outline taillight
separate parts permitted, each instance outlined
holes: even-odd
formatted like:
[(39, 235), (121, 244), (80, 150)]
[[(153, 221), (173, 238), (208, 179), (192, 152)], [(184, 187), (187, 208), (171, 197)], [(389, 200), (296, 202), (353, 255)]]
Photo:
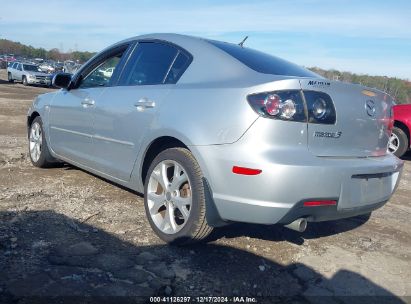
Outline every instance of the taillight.
[(312, 91), (289, 90), (285, 91), (279, 91), (249, 95), (247, 98), (250, 105), (259, 115), (264, 117), (283, 120), (324, 124), (334, 124), (336, 120), (336, 114), (334, 106), (330, 96), (322, 92)]
[(308, 123), (327, 124), (334, 124), (336, 120), (336, 114), (333, 102), (332, 103), (331, 97), (327, 94), (322, 92), (312, 91), (305, 91), (303, 92), (307, 106), (308, 118)]
[(306, 120), (304, 104), (301, 94), (301, 91), (297, 90), (289, 90), (287, 91), (281, 91), (249, 95), (247, 98), (250, 105), (258, 114), (264, 117), (278, 119), (283, 120), (305, 122)]

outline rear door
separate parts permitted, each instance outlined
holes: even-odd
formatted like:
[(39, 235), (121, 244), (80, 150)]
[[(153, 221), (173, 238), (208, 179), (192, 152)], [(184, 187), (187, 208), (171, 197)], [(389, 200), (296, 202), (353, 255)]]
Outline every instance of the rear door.
[(118, 85), (106, 89), (102, 95), (96, 102), (96, 106), (94, 110), (94, 155), (99, 171), (121, 180), (129, 180), (142, 141), (146, 133), (156, 126), (158, 118), (157, 114), (171, 89), (183, 71), (181, 67), (186, 65), (188, 56), (176, 46), (158, 41), (143, 41), (138, 43), (123, 71)]
[(306, 99), (309, 115), (313, 110), (313, 105), (316, 101), (318, 94), (312, 94), (309, 92), (323, 92), (330, 96), (334, 104), (336, 115), (336, 120), (334, 124), (321, 124), (312, 122), (308, 124), (308, 148), (314, 155), (321, 156), (352, 157), (357, 157), (378, 156), (386, 154), (388, 141), (390, 133), (389, 129), (392, 101), (391, 97), (387, 94), (358, 85), (334, 81), (315, 79), (301, 79), (300, 83)]

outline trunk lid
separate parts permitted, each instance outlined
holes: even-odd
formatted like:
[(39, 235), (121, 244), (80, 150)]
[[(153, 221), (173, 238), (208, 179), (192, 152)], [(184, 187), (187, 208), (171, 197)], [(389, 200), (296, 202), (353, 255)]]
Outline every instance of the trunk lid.
[(329, 95), (334, 103), (336, 114), (336, 120), (335, 124), (319, 124), (309, 123), (307, 127), (308, 144), (308, 148), (315, 156), (344, 157), (359, 157), (378, 156), (385, 155), (387, 150), (387, 145), (390, 134), (389, 125), (390, 125), (391, 107), (393, 103), (392, 99), (389, 95), (377, 90), (358, 85), (323, 79), (301, 79), (300, 83), (302, 91), (318, 91), (323, 92)]

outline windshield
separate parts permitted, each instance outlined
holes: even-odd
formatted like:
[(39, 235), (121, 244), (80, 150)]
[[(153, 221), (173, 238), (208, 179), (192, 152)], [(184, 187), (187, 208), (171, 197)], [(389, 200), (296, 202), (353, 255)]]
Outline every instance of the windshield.
[(25, 71), (28, 71), (41, 72), (40, 68), (38, 66), (34, 65), (32, 65), (24, 64), (23, 66)]
[(322, 78), (321, 76), (302, 67), (295, 64), (274, 56), (252, 49), (239, 46), (239, 45), (219, 41), (207, 40), (212, 44), (238, 60), (250, 68), (260, 73), (279, 75), (303, 77), (309, 77)]

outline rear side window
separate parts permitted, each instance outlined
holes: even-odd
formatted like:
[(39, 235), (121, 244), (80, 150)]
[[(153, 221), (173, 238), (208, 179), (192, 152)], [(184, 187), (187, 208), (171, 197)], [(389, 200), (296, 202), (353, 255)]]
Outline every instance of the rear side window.
[(168, 84), (172, 83), (176, 83), (189, 64), (190, 62), (190, 58), (186, 55), (179, 51), (179, 52), (172, 65), (164, 82)]
[(255, 50), (224, 42), (207, 40), (212, 44), (230, 55), (257, 72), (267, 74), (303, 77), (312, 77), (319, 78), (320, 76), (304, 68), (277, 57)]
[(175, 47), (169, 44), (157, 42), (139, 42), (135, 51), (127, 65), (123, 75), (121, 83), (128, 85), (152, 85), (168, 83), (175, 83), (184, 71), (187, 65), (188, 57)]

